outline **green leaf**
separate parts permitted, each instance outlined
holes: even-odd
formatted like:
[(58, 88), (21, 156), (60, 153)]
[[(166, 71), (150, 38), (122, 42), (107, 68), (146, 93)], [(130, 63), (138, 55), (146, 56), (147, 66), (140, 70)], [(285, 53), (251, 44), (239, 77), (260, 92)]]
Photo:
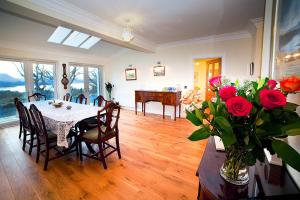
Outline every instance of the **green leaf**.
[(203, 101), (202, 104), (202, 108), (203, 110), (207, 108), (208, 106), (208, 105), (207, 101)]
[(218, 116), (217, 118), (216, 116), (214, 120), (219, 127), (222, 131), (222, 133), (221, 137), (225, 147), (229, 146), (235, 143), (236, 142), (236, 138), (234, 134), (231, 126), (227, 119), (221, 116)]
[(263, 121), (260, 117), (256, 122), (256, 125), (259, 126), (263, 124), (264, 123), (264, 119)]
[(284, 108), (285, 110), (294, 111), (295, 111), (298, 106), (298, 105), (293, 103), (287, 102), (287, 103)]
[(278, 140), (273, 140), (272, 143), (272, 148), (283, 161), (295, 169), (299, 172), (300, 172), (300, 154), (294, 149), (286, 143), (282, 141)]
[(196, 126), (200, 126), (202, 123), (197, 117), (195, 114), (187, 110), (186, 109), (186, 114), (187, 114), (186, 118), (190, 121)]
[(265, 84), (267, 80), (266, 78), (262, 78), (264, 79), (260, 79), (258, 84), (257, 89), (258, 90), (265, 86)]
[(193, 132), (188, 138), (188, 139), (192, 141), (196, 141), (208, 138), (210, 136), (210, 132), (208, 128), (206, 127), (202, 127), (204, 128), (201, 128)]
[(251, 166), (255, 164), (256, 163), (256, 159), (254, 155), (252, 155), (254, 154), (250, 152), (246, 152), (245, 156), (243, 158), (243, 162), (249, 166)]
[(300, 135), (300, 119), (296, 119), (294, 123), (283, 126), (281, 129), (283, 133), (291, 136)]
[(195, 112), (196, 117), (202, 122), (200, 123), (203, 123), (203, 119), (200, 109), (196, 109)]
[(210, 101), (206, 102), (208, 103), (208, 106), (210, 110), (210, 113), (213, 115), (215, 115), (215, 109), (212, 102)]

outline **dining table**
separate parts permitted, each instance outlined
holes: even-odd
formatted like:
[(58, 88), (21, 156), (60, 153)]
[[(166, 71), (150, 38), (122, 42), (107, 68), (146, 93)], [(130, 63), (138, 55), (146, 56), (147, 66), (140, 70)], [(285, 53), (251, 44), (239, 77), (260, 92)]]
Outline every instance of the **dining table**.
[[(24, 104), (29, 110), (31, 104), (34, 104), (38, 108), (42, 115), (45, 123), (46, 129), (52, 132), (57, 135), (57, 146), (62, 147), (69, 148), (69, 144), (67, 140), (67, 137), (71, 129), (74, 128), (77, 123), (85, 119), (97, 116), (98, 111), (103, 109), (103, 107), (94, 106), (92, 105), (80, 104), (72, 102), (65, 101), (59, 100), (50, 100), (46, 101), (42, 101), (28, 102)], [(59, 102), (61, 102), (62, 106), (55, 106)]]

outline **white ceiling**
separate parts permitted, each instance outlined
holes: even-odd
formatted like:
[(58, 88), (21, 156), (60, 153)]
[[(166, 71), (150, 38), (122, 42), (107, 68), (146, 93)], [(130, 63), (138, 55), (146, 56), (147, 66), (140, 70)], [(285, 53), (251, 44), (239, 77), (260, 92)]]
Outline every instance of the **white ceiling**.
[(80, 0), (63, 0), (71, 4), (112, 23), (124, 25), (126, 19), (132, 20), (134, 32), (147, 39), (157, 44), (159, 44), (194, 38), (245, 30), (250, 19), (263, 17), (265, 0), (112, 0), (90, 0), (86, 1)]
[(67, 52), (72, 52), (86, 54), (93, 56), (96, 56), (100, 58), (106, 58), (110, 57), (114, 55), (118, 52), (124, 49), (124, 48), (108, 43), (104, 41), (100, 41), (91, 48), (89, 50), (55, 44), (47, 42), (48, 39), (57, 27), (55, 27), (43, 24), (24, 18), (0, 11), (0, 41), (11, 42), (15, 44), (26, 45), (33, 47), (42, 47), (47, 50), (58, 52), (60, 51)]

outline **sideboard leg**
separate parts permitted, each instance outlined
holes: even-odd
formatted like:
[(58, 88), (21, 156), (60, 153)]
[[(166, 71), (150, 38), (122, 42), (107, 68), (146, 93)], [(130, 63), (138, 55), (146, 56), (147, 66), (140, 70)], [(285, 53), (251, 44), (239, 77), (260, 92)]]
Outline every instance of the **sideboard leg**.
[(163, 103), (163, 120), (165, 117), (165, 105)]
[(135, 113), (137, 116), (137, 102), (135, 102)]
[(175, 104), (174, 109), (174, 121), (176, 121), (176, 117), (177, 111), (176, 113), (177, 106)]

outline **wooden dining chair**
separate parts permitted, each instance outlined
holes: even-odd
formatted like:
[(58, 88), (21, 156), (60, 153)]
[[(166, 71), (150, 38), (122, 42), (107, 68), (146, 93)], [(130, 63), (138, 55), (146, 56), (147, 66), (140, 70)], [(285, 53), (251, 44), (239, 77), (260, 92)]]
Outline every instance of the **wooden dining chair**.
[(28, 96), (28, 102), (30, 102), (32, 98), (36, 101), (46, 100), (46, 95), (39, 93), (33, 93), (33, 94)]
[[(42, 114), (34, 104), (30, 105), (30, 111), (32, 118), (34, 122), (34, 125), (37, 137), (37, 152), (36, 161), (38, 164), (40, 154), (45, 153), (44, 171), (45, 170), (47, 170), (49, 160), (50, 161), (59, 158), (67, 154), (67, 153), (62, 154), (56, 147), (57, 147), (57, 135), (46, 129), (45, 123)], [(49, 158), (50, 150), (53, 149), (57, 151), (57, 152), (56, 156), (50, 157)], [(45, 149), (41, 151), (41, 146), (44, 145)], [(77, 141), (77, 137), (75, 134), (75, 141)], [(78, 153), (78, 148), (76, 144), (76, 150)], [(67, 152), (70, 153), (74, 151), (72, 151)]]
[(96, 106), (97, 104), (98, 107), (102, 107), (106, 106), (107, 102), (107, 100), (105, 100), (105, 98), (101, 95), (100, 95), (94, 99), (94, 101), (93, 105)]
[(63, 100), (66, 101), (70, 101), (71, 102), (72, 101), (72, 97), (70, 93), (66, 93), (66, 95), (64, 95)]
[[(107, 169), (107, 165), (105, 159), (108, 156), (114, 152), (117, 151), (119, 159), (121, 159), (121, 155), (119, 141), (119, 134), (118, 123), (120, 115), (120, 107), (114, 103), (110, 102), (105, 106), (102, 110), (98, 111), (97, 116), (98, 125), (95, 129), (86, 130), (79, 124), (80, 133), (78, 138), (79, 144), (80, 159), (82, 162), (82, 155), (86, 156), (90, 158), (98, 160), (103, 163), (104, 169)], [(92, 154), (84, 154), (82, 151), (82, 142), (90, 144), (94, 144), (98, 145), (99, 151)], [(107, 142), (114, 137), (117, 145), (113, 146)], [(105, 112), (106, 119), (104, 123), (102, 120), (102, 113)], [(113, 149), (104, 156), (104, 151), (109, 148)]]
[(18, 108), (17, 104), (19, 101), (19, 99), (18, 98), (14, 98), (14, 103), (16, 107), (16, 109), (18, 113), (19, 123), (20, 127), (19, 132), (19, 140), (21, 138), (23, 129), (22, 124), (21, 118), (20, 115), (19, 106)]
[(87, 104), (87, 99), (84, 94), (81, 94), (77, 96), (76, 99), (76, 103), (83, 104)]
[[(22, 148), (25, 152), (25, 147), (27, 143), (29, 146), (29, 155), (31, 155), (33, 147), (36, 147), (36, 145), (34, 145), (34, 141), (36, 137), (35, 134), (35, 130), (31, 120), (30, 115), (28, 110), (19, 99), (16, 98), (15, 101), (16, 106), (19, 114), (20, 124), (21, 127), (22, 125), (23, 139), (23, 144)], [(30, 136), (30, 139), (28, 140), (27, 141), (27, 136)]]

